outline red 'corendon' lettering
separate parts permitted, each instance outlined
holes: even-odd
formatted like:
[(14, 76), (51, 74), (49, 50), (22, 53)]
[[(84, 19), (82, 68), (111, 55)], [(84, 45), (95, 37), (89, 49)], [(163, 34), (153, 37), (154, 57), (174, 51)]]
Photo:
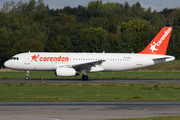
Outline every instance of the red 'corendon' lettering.
[(40, 57), (40, 61), (43, 61), (43, 57)]
[(53, 57), (50, 57), (50, 61), (53, 61)]
[(157, 45), (158, 46), (162, 45), (161, 44), (171, 31), (173, 29), (169, 28), (168, 29), (168, 30), (164, 32), (164, 34), (158, 42)]
[(61, 56), (59, 57), (58, 58), (58, 62), (62, 61), (61, 60)]
[(42, 62), (49, 62), (47, 61), (54, 62), (68, 62), (69, 61), (69, 57), (61, 57), (63, 56), (55, 57), (40, 57), (39, 53), (38, 55), (31, 56), (32, 58), (31, 62), (32, 61), (38, 62), (38, 57), (39, 59), (39, 61)]
[(62, 57), (61, 59), (62, 63), (64, 61), (64, 57)]
[(45, 57), (44, 56), (43, 61), (46, 61), (47, 58)]
[(58, 61), (58, 58), (56, 57), (54, 57), (54, 61)]

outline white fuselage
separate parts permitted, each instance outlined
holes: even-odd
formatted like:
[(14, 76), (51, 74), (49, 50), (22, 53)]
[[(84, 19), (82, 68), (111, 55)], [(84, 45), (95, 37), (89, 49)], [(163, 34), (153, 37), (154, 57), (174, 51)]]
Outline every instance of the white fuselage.
[(68, 65), (69, 66), (91, 62), (101, 60), (105, 60), (100, 65), (96, 65), (91, 68), (92, 69), (86, 72), (110, 71), (124, 71), (142, 68), (155, 65), (160, 64), (167, 62), (172, 61), (176, 58), (175, 57), (166, 55), (157, 55), (145, 54), (125, 53), (62, 53), (34, 52), (30, 52), (28, 53), (21, 53), (16, 55), (11, 59), (5, 62), (4, 65), (9, 68), (19, 70), (41, 71), (47, 71), (45, 70), (51, 71), (55, 70), (57, 67), (64, 66)]

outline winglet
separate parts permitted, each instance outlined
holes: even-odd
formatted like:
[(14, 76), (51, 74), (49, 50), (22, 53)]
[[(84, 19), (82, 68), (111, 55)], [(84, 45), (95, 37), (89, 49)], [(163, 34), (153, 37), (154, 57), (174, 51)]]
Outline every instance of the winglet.
[(172, 27), (163, 27), (161, 30), (148, 45), (143, 51), (139, 52), (139, 54), (154, 54), (165, 55), (166, 53), (167, 48), (169, 41), (172, 29)]

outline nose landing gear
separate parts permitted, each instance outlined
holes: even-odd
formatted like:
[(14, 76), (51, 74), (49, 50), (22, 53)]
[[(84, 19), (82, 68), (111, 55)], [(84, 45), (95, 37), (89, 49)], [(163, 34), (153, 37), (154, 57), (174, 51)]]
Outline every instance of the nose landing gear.
[(25, 79), (28, 80), (29, 79), (29, 75), (30, 71), (27, 71)]

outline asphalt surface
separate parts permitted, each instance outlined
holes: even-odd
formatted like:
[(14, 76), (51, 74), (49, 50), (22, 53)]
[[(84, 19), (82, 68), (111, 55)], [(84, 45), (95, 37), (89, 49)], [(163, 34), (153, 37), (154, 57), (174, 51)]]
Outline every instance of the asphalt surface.
[(23, 79), (0, 79), (0, 83), (32, 83), (36, 82), (40, 83), (44, 82), (45, 83), (53, 83), (51, 82), (56, 83), (56, 82), (61, 83), (175, 83), (180, 84), (180, 79), (175, 79), (177, 80), (173, 79), (90, 79), (87, 81), (80, 79), (31, 79), (27, 80)]
[(150, 117), (169, 116), (180, 115), (180, 102), (0, 102), (0, 119), (5, 120), (94, 120), (111, 119), (130, 118)]
[[(171, 116), (180, 115), (180, 102), (167, 102), (163, 101), (155, 102), (146, 102), (141, 101), (137, 102), (0, 102), (0, 120), (56, 120), (103, 120), (112, 119), (131, 118), (152, 117), (167, 116)], [(20, 79), (0, 79), (0, 83), (26, 83), (24, 82), (32, 83), (37, 82), (42, 83), (40, 82), (49, 83), (55, 82), (62, 83), (175, 83), (179, 84), (180, 80), (169, 80), (165, 79), (157, 80), (152, 79), (146, 80), (133, 80), (125, 79), (127, 80), (119, 79), (91, 79), (87, 81), (84, 81), (80, 79), (71, 80), (71, 79), (66, 80), (62, 79), (32, 79), (28, 80)]]

